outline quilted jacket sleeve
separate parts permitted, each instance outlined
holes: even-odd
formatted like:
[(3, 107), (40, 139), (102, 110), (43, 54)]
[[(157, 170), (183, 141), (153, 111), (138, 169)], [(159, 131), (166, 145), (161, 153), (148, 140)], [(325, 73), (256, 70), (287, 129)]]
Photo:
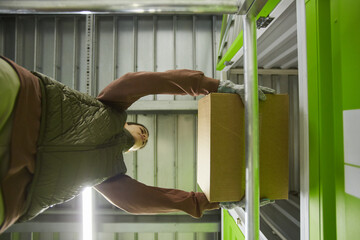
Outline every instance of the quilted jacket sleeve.
[(211, 78), (205, 76), (203, 72), (183, 69), (184, 70), (172, 70), (164, 72), (144, 72), (128, 73), (114, 81), (101, 91), (97, 98), (99, 100), (119, 110), (125, 110), (141, 97), (152, 94), (163, 94), (186, 95), (196, 96), (199, 95), (205, 95), (211, 92), (216, 92), (219, 84), (219, 80)]

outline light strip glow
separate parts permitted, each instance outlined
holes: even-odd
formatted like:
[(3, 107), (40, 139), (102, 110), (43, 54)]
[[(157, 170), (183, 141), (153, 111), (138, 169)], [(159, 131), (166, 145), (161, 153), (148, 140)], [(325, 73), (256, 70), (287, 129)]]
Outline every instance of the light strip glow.
[(82, 194), (82, 202), (83, 210), (82, 208), (83, 222), (83, 240), (92, 240), (92, 194), (92, 190), (90, 187), (86, 187), (88, 188), (85, 188)]

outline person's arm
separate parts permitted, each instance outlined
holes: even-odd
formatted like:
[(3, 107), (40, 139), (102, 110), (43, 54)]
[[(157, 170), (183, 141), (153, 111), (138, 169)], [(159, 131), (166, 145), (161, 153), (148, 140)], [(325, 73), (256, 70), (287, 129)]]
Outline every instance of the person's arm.
[(100, 193), (110, 202), (114, 205), (132, 214), (150, 214), (174, 212), (181, 211), (185, 212), (194, 217), (198, 218), (202, 216), (204, 210), (219, 209), (219, 203), (209, 203), (206, 197), (203, 193), (193, 192), (188, 192), (176, 189), (171, 189), (148, 186), (137, 181), (126, 175), (117, 175), (94, 187)]
[(205, 95), (211, 92), (216, 92), (219, 85), (219, 80), (207, 77), (200, 71), (187, 70), (183, 69), (184, 70), (172, 70), (164, 72), (139, 72), (126, 74), (108, 85), (105, 89), (101, 91), (97, 98), (99, 100), (118, 109), (125, 110), (133, 103), (140, 98), (147, 95), (154, 94), (192, 95), (190, 96)]

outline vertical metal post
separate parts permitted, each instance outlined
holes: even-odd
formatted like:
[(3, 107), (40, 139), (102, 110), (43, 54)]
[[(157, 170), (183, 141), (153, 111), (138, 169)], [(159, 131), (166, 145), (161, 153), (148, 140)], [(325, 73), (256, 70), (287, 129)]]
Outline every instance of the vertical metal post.
[[(176, 56), (177, 52), (176, 51), (176, 41), (177, 25), (177, 17), (175, 14), (173, 17), (173, 50), (174, 48), (173, 63), (174, 63), (173, 66), (174, 69), (177, 69), (177, 65)], [(175, 97), (174, 95), (174, 99), (175, 101)]]
[[(192, 18), (193, 22), (192, 20), (193, 25), (192, 32), (192, 54), (193, 66), (193, 70), (197, 70), (197, 65), (196, 48), (196, 17), (194, 14)], [(196, 97), (193, 97), (194, 100), (196, 100)]]
[[(158, 22), (157, 16), (153, 16), (153, 71), (156, 72), (157, 72), (157, 30), (157, 20)], [(157, 94), (153, 95), (153, 100), (157, 100)]]
[[(153, 72), (157, 72), (157, 30), (158, 32), (157, 27), (158, 27), (157, 24), (158, 21), (157, 16), (153, 16)], [(156, 94), (155, 96), (155, 101), (156, 99)]]
[(15, 18), (15, 43), (14, 54), (14, 58), (15, 62), (18, 62), (16, 63), (21, 64), (21, 62), (20, 62), (18, 54), (19, 50), (18, 48), (20, 44), (18, 43), (20, 38), (19, 37), (19, 20), (17, 15)]
[(138, 42), (138, 17), (136, 16), (134, 16), (133, 21), (133, 38), (134, 50), (133, 54), (134, 56), (133, 71), (136, 72), (137, 72), (137, 67), (138, 69), (137, 62), (137, 58)]
[(79, 39), (78, 32), (78, 18), (76, 15), (73, 20), (74, 24), (73, 33), (73, 66), (72, 87), (77, 90), (79, 90), (78, 73), (79, 69), (78, 60)]
[(119, 17), (115, 16), (113, 18), (113, 68), (113, 79), (114, 81), (117, 77), (118, 63), (118, 18)]
[(174, 138), (175, 151), (174, 152), (175, 165), (174, 178), (174, 187), (177, 188), (178, 188), (178, 173), (179, 167), (178, 150), (179, 146), (178, 141), (178, 127), (179, 123), (178, 120), (179, 116), (177, 113), (174, 118), (175, 118), (174, 121), (175, 128)]
[(154, 116), (154, 150), (154, 186), (158, 186), (158, 157), (157, 159), (158, 153), (158, 131), (157, 133), (158, 125), (158, 116), (156, 113)]
[[(134, 151), (133, 154), (133, 165), (134, 171), (133, 170), (134, 177), (133, 175), (134, 179), (138, 179), (138, 151)], [(134, 122), (138, 122), (138, 115), (134, 115), (134, 119), (133, 117)]]
[[(176, 41), (177, 25), (177, 17), (175, 14), (173, 17), (173, 69), (177, 69), (176, 54), (177, 54), (176, 47)], [(176, 95), (174, 95), (173, 98), (173, 100), (176, 100)]]
[(5, 19), (1, 18), (0, 19), (0, 53), (1, 55), (5, 55), (4, 51), (5, 47), (4, 49), (5, 41), (5, 31), (4, 27), (5, 23)]
[(299, 84), (298, 86), (299, 100), (299, 157), (301, 161), (300, 168), (300, 240), (310, 239), (310, 235), (309, 194), (309, 156), (309, 120), (308, 115), (309, 111), (308, 104), (308, 95), (307, 56), (306, 13), (306, 8), (305, 1), (296, 0), (297, 33), (298, 53)]
[[(85, 41), (86, 47), (86, 93), (90, 95), (94, 96), (97, 90), (95, 78), (96, 74), (95, 73), (95, 39), (96, 35), (95, 31), (96, 29), (95, 18), (94, 14), (87, 14), (86, 17)], [(93, 233), (96, 232), (96, 226), (92, 223), (94, 223), (94, 215), (92, 210), (94, 209), (92, 204), (94, 197), (91, 188), (89, 188), (84, 190), (82, 195), (84, 200), (87, 198), (87, 201), (83, 201), (83, 222), (84, 226), (91, 225), (91, 230), (84, 231), (83, 235), (86, 233), (92, 233), (86, 239), (93, 240)], [(85, 208), (84, 206), (86, 202), (90, 205)], [(90, 215), (86, 217), (86, 216), (90, 211)]]
[(215, 63), (216, 55), (215, 57), (216, 53), (216, 16), (212, 16), (212, 47), (213, 45), (212, 52), (212, 77), (215, 78), (216, 68), (216, 61)]
[[(197, 114), (195, 114), (194, 117), (194, 123), (195, 135), (195, 139), (199, 139), (198, 138), (198, 125), (197, 127), (198, 119)], [(194, 161), (193, 166), (194, 166), (193, 168), (195, 179), (197, 179), (197, 161)], [(197, 181), (194, 181), (194, 187), (195, 191), (199, 191), (199, 184), (198, 186)], [(194, 143), (194, 149), (198, 149), (198, 145), (197, 140), (195, 140)], [(194, 151), (194, 159), (197, 159), (197, 151)], [(197, 240), (197, 239), (198, 238), (194, 239)]]
[(258, 90), (257, 67), (256, 33), (256, 18), (251, 12), (243, 16), (244, 32), (244, 66), (245, 102), (245, 147), (246, 169), (246, 218), (246, 239), (251, 240), (259, 240), (259, 227), (260, 223), (259, 218), (259, 109)]
[(95, 61), (94, 56), (95, 28), (95, 17), (93, 14), (90, 14), (86, 15), (86, 93), (87, 93), (94, 96), (95, 91), (96, 93), (96, 88), (94, 79), (96, 75), (95, 74)]
[(33, 69), (35, 71), (37, 71), (38, 59), (37, 60), (38, 54), (37, 56), (38, 48), (38, 18), (36, 15), (34, 18), (34, 48)]
[(58, 19), (55, 15), (54, 22), (54, 44), (53, 61), (54, 62), (53, 69), (53, 78), (59, 80), (61, 79), (57, 79), (59, 65), (58, 64), (58, 51), (59, 46), (58, 37), (59, 39), (58, 32)]
[(193, 39), (192, 44), (193, 44), (192, 47), (192, 52), (193, 56), (192, 54), (193, 64), (193, 70), (197, 70), (196, 55), (196, 17), (194, 14), (193, 18), (193, 22), (192, 37), (192, 41)]

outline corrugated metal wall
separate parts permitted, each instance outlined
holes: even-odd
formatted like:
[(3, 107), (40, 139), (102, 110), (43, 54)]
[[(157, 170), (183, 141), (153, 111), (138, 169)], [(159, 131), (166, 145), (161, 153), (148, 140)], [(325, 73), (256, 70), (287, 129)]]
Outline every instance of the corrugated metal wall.
[[(214, 55), (221, 24), (221, 16), (192, 16), (188, 15), (170, 16), (77, 15), (0, 15), (0, 53), (10, 58), (30, 70), (42, 72), (82, 92), (89, 92), (95, 95), (113, 80), (128, 72), (139, 71), (164, 71), (170, 69), (187, 68), (201, 70), (208, 76), (214, 76), (215, 68)], [(139, 152), (124, 154), (129, 175), (145, 184), (194, 191), (198, 190), (196, 182), (196, 114), (193, 101), (196, 105), (196, 98), (187, 96), (178, 96), (158, 95), (145, 97), (140, 100), (151, 104), (152, 109), (144, 111), (141, 106), (129, 112), (128, 120), (142, 123), (149, 128), (150, 136), (148, 146)], [(164, 215), (143, 217), (131, 216), (115, 208), (99, 195), (94, 193), (96, 206), (94, 207), (96, 239), (218, 239), (219, 219), (218, 212), (210, 213), (201, 220), (197, 221), (183, 214)], [(10, 231), (21, 232), (13, 234), (13, 239), (79, 239), (81, 228), (81, 200), (77, 198), (52, 209), (28, 224), (19, 224)], [(171, 106), (159, 109), (168, 100), (182, 101), (191, 106), (185, 112)], [(10, 235), (2, 235), (1, 239), (10, 238)], [(86, 62), (90, 56), (91, 65)], [(23, 233), (33, 231), (38, 233)]]
[[(214, 61), (217, 49), (221, 22), (221, 16), (196, 16), (184, 15), (174, 16), (76, 15), (0, 15), (0, 53), (12, 59), (29, 69), (42, 72), (76, 89), (95, 95), (110, 82), (127, 72), (138, 71), (163, 71), (169, 69), (190, 68), (204, 71), (206, 75), (216, 77)], [(128, 174), (134, 178), (149, 185), (165, 187), (174, 187), (189, 191), (199, 190), (196, 183), (196, 99), (189, 96), (154, 95), (142, 98), (137, 104), (130, 108), (128, 120), (143, 123), (150, 129), (150, 139), (147, 147), (136, 153), (125, 154), (125, 159), (128, 169)], [(95, 227), (96, 239), (195, 239), (218, 239), (219, 223), (218, 212), (213, 212), (198, 221), (182, 214), (147, 216), (131, 216), (115, 208), (103, 198), (94, 192), (95, 204)], [(15, 232), (22, 232), (11, 235), (13, 239), (81, 239), (81, 199), (77, 198), (69, 202), (51, 209), (28, 224), (20, 224), (11, 229)], [(278, 93), (290, 93), (290, 138), (289, 148), (290, 174), (289, 187), (295, 194), (299, 192), (298, 103), (298, 82), (297, 75), (283, 75), (280, 70), (276, 75), (264, 74), (259, 76), (259, 84), (275, 88)], [(237, 83), (242, 83), (244, 75), (236, 74), (231, 70), (227, 77)], [(299, 212), (297, 199), (290, 200)], [(0, 237), (0, 239), (11, 239), (9, 234)], [(284, 208), (285, 213), (291, 211)], [(262, 42), (264, 46), (270, 45)]]

